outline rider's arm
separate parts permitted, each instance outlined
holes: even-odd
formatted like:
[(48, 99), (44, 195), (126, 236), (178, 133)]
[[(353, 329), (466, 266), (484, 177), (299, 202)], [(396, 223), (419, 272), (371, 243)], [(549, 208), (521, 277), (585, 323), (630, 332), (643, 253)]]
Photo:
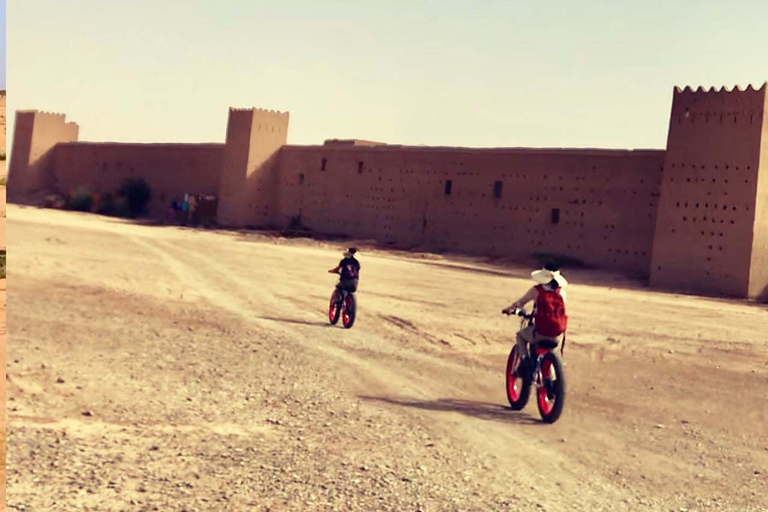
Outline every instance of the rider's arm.
[(536, 298), (538, 294), (536, 288), (532, 287), (525, 295), (516, 301), (511, 304), (508, 309), (512, 310), (513, 309), (521, 309), (528, 303)]
[(329, 270), (328, 272), (331, 273), (338, 273), (340, 271), (341, 265), (338, 265), (338, 266), (334, 268)]

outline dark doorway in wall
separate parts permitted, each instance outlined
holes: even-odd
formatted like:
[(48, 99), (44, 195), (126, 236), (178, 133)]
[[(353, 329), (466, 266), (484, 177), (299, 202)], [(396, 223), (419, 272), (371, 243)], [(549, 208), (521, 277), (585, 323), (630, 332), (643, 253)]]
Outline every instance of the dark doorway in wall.
[(326, 158), (322, 158), (321, 163), (321, 171), (325, 171), (326, 170), (327, 160)]
[(300, 185), (304, 183), (305, 179), (305, 175), (302, 173), (300, 174), (299, 175), (299, 183)]
[(444, 194), (447, 195), (451, 195), (452, 191), (452, 180), (445, 180), (444, 190)]
[(501, 181), (496, 181), (494, 184), (493, 190), (493, 194), (494, 198), (499, 199), (502, 197), (503, 182)]
[(363, 170), (363, 165), (364, 165), (362, 161), (359, 161), (357, 171), (358, 169), (358, 174), (362, 174)]
[(554, 224), (559, 224), (560, 216), (560, 211), (559, 207), (551, 210), (551, 223)]

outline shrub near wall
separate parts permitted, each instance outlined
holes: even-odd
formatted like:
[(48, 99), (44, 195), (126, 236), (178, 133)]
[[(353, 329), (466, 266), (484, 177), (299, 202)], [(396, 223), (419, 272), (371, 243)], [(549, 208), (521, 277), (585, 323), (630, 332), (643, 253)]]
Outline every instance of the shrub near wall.
[(85, 188), (79, 189), (74, 193), (66, 197), (64, 203), (64, 208), (69, 210), (96, 213), (109, 216), (132, 218), (136, 218), (146, 213), (148, 204), (151, 197), (151, 190), (146, 181), (140, 178), (127, 178), (117, 192), (93, 195)]
[(92, 211), (93, 203), (93, 198), (88, 190), (83, 188), (78, 190), (67, 199), (66, 204), (66, 208), (73, 211), (90, 212)]
[(123, 183), (119, 191), (119, 196), (126, 201), (126, 205), (128, 214), (132, 219), (146, 213), (147, 205), (151, 198), (151, 190), (146, 181), (140, 178), (126, 178)]

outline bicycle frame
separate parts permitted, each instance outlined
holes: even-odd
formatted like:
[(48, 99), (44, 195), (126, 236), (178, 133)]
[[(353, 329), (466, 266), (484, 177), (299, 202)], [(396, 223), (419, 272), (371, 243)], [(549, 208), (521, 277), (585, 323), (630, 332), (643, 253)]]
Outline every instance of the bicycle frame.
[[(537, 343), (534, 341), (529, 344), (529, 352), (531, 357), (535, 359), (535, 367), (532, 373), (532, 383), (537, 386), (542, 385), (541, 370), (541, 362), (544, 355), (554, 349), (540, 348)], [(521, 330), (529, 326), (534, 325), (534, 313), (526, 313), (518, 315), (521, 317)]]

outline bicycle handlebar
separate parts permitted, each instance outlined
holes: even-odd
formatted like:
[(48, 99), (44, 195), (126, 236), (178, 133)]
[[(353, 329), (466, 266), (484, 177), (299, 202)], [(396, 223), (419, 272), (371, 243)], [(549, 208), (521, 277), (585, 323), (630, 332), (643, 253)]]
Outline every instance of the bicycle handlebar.
[(528, 313), (523, 309), (514, 309), (512, 310), (502, 310), (502, 313), (507, 315), (509, 316), (514, 315), (522, 317), (523, 318), (530, 319), (534, 318), (532, 313)]

